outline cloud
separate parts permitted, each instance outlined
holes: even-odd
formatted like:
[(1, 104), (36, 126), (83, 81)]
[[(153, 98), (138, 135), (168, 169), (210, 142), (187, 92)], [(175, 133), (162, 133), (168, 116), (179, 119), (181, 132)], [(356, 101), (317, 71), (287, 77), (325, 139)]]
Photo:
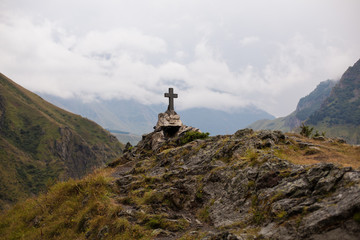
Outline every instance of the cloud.
[(120, 54), (125, 51), (134, 53), (135, 52), (139, 54), (146, 53), (162, 53), (166, 52), (166, 44), (164, 40), (160, 38), (146, 35), (135, 29), (113, 29), (106, 32), (92, 31), (86, 34), (83, 38), (79, 39), (75, 46), (73, 48), (81, 54), (85, 55), (90, 54), (94, 55), (103, 54)]
[[(211, 39), (200, 38), (190, 44), (188, 48), (183, 48), (182, 44), (176, 47), (168, 40), (157, 35), (147, 34), (137, 28), (113, 28), (106, 30), (93, 30), (76, 35), (63, 28), (57, 23), (43, 19), (37, 20), (17, 15), (3, 13), (0, 24), (0, 63), (3, 73), (32, 91), (42, 92), (66, 98), (77, 97), (89, 102), (99, 99), (134, 99), (145, 104), (156, 104), (167, 100), (163, 98), (163, 94), (171, 85), (180, 95), (176, 105), (180, 109), (196, 107), (204, 107), (227, 110), (252, 104), (279, 116), (287, 114), (294, 109), (299, 98), (309, 93), (320, 81), (340, 76), (356, 59), (356, 51), (346, 51), (329, 41), (332, 36), (326, 36), (324, 42), (314, 43), (302, 34), (297, 33), (287, 40), (266, 42), (262, 39), (261, 44), (272, 49), (273, 53), (262, 66), (251, 64), (239, 65), (236, 69), (230, 67), (229, 60)], [(260, 43), (260, 37), (250, 36), (240, 39), (242, 46), (249, 46), (254, 43)]]
[(248, 36), (250, 37), (245, 37), (240, 40), (240, 45), (245, 46), (252, 44), (253, 44), (260, 41), (259, 37), (253, 36)]

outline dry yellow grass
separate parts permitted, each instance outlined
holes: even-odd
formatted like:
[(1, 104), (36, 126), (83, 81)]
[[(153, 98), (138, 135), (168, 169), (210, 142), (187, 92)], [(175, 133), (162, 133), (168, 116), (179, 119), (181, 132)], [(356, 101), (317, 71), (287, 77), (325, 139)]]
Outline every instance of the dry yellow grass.
[(282, 145), (280, 151), (282, 156), (286, 159), (295, 164), (303, 164), (328, 163), (332, 163), (341, 166), (345, 167), (350, 166), (356, 169), (360, 167), (360, 146), (356, 146), (337, 142), (331, 139), (326, 139), (325, 141), (321, 141), (308, 138), (295, 134), (288, 134), (288, 136), (293, 138), (294, 142), (296, 142), (295, 138), (296, 139), (314, 145), (313, 147), (306, 147), (302, 149), (295, 145)]

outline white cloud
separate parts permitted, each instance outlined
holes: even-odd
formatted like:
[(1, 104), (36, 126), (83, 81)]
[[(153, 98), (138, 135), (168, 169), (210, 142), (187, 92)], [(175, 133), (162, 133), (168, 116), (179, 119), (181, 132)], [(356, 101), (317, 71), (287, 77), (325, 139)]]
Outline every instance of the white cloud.
[[(57, 10), (45, 1), (34, 5), (26, 5), (32, 12), (41, 13), (35, 19), (24, 14), (0, 11), (0, 61), (1, 71), (30, 90), (44, 92), (64, 97), (80, 97), (87, 102), (99, 98), (107, 99), (116, 98), (134, 99), (147, 104), (165, 102), (162, 94), (170, 85), (175, 87), (180, 96), (177, 107), (181, 108), (202, 107), (225, 109), (240, 107), (249, 104), (254, 104), (278, 116), (287, 114), (294, 109), (299, 98), (307, 94), (321, 81), (338, 77), (360, 57), (359, 35), (354, 31), (349, 31), (342, 27), (349, 23), (342, 19), (345, 23), (334, 21), (332, 25), (322, 24), (316, 11), (309, 11), (308, 19), (304, 19), (302, 14), (296, 14), (303, 5), (298, 1), (295, 7), (283, 0), (277, 0), (274, 9), (267, 0), (256, 4), (251, 1), (207, 2), (203, 1), (195, 2), (177, 1), (171, 4), (163, 1), (135, 3), (112, 1), (108, 8), (106, 4), (98, 2), (87, 5), (87, 2), (75, 3), (85, 8), (81, 13), (72, 7), (65, 10), (62, 1), (56, 1)], [(324, 9), (322, 19), (329, 21), (334, 18), (329, 9), (336, 8), (330, 3), (329, 8)], [(8, 1), (8, 5), (23, 6)], [(63, 14), (67, 17), (54, 17)], [(283, 6), (279, 12), (276, 7)], [(358, 15), (348, 12), (352, 17)], [(286, 20), (286, 25), (279, 24)]]
[(140, 54), (145, 53), (162, 53), (166, 52), (166, 44), (164, 40), (157, 37), (151, 36), (146, 35), (137, 30), (133, 29), (114, 29), (106, 32), (92, 31), (87, 33), (85, 37), (80, 39), (79, 40), (74, 47), (74, 49), (82, 54), (91, 54), (95, 55), (102, 54), (106, 53), (110, 55), (113, 54), (120, 54), (124, 52), (136, 52)]
[(253, 44), (260, 41), (259, 37), (253, 36), (248, 36), (250, 37), (245, 37), (240, 40), (240, 44), (243, 46), (247, 46), (248, 45)]

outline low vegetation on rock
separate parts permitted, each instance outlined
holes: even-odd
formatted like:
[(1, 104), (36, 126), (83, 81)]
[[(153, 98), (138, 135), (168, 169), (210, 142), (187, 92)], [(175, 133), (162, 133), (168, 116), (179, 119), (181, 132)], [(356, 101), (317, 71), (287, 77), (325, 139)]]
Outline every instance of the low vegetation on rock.
[(356, 170), (360, 167), (360, 147), (348, 145), (335, 139), (311, 139), (295, 134), (284, 134), (279, 131), (254, 131), (250, 129), (242, 129), (231, 135), (208, 137), (180, 144), (181, 135), (176, 139), (170, 139), (160, 144), (154, 149), (151, 142), (153, 133), (148, 135), (136, 146), (130, 149), (119, 159), (103, 169), (81, 180), (73, 180), (56, 184), (45, 194), (18, 204), (0, 216), (0, 239), (190, 239), (326, 239), (358, 239), (360, 232), (360, 172)]
[(195, 131), (189, 131), (185, 133), (180, 140), (181, 144), (185, 144), (189, 142), (193, 141), (197, 139), (203, 139), (208, 138), (210, 134), (208, 132), (204, 133)]

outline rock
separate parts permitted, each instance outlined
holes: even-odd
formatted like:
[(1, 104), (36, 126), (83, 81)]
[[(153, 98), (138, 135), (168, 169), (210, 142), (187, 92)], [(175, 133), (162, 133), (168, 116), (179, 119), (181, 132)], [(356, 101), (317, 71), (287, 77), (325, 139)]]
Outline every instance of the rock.
[(254, 131), (252, 129), (246, 128), (247, 129), (242, 129), (237, 131), (234, 135), (236, 138), (240, 138), (244, 136), (252, 134)]
[(308, 150), (306, 150), (305, 155), (313, 155), (321, 152), (320, 149), (320, 148), (314, 146), (310, 146)]
[(308, 147), (314, 147), (314, 144), (305, 142), (300, 142), (302, 141), (298, 142), (298, 144), (300, 148), (300, 149), (304, 149)]
[(338, 143), (342, 143), (340, 144), (346, 143), (346, 140), (342, 138), (337, 138), (334, 140)]
[(157, 229), (153, 230), (151, 235), (154, 237), (156, 237), (161, 238), (174, 236), (174, 234), (168, 231), (161, 229)]
[(337, 228), (324, 233), (319, 234), (315, 234), (310, 238), (313, 240), (337, 240), (341, 239), (342, 240), (357, 240), (359, 239), (359, 235), (360, 233), (353, 233), (346, 231), (346, 229)]
[(171, 128), (180, 128), (182, 125), (182, 121), (181, 123), (180, 117), (176, 112), (172, 111), (167, 111), (164, 113), (160, 113), (158, 116), (158, 121), (155, 128), (155, 131), (159, 131), (170, 127)]
[(101, 239), (100, 240), (105, 238), (109, 231), (109, 228), (106, 224), (103, 228), (102, 227), (98, 233), (97, 238), (97, 239)]
[[(324, 236), (330, 238), (332, 233), (336, 236), (343, 234), (344, 238), (353, 239), (360, 230), (360, 224), (353, 219), (360, 209), (360, 173), (350, 168), (341, 168), (329, 163), (306, 165), (295, 165), (276, 156), (273, 148), (286, 146), (286, 140), (292, 144), (298, 144), (307, 150), (323, 151), (321, 145), (303, 142), (303, 138), (287, 137), (282, 132), (261, 131), (255, 132), (250, 129), (241, 129), (231, 136), (217, 136), (202, 140), (195, 140), (183, 145), (178, 140), (188, 131), (198, 131), (196, 129), (182, 125), (172, 137), (167, 137), (162, 130), (145, 135), (140, 143), (124, 156), (131, 162), (139, 162), (142, 168), (148, 162), (149, 168), (140, 174), (118, 170), (116, 186), (121, 194), (134, 191), (145, 191), (137, 188), (144, 185), (161, 194), (163, 200), (153, 201), (151, 205), (146, 207), (151, 213), (166, 216), (173, 216), (186, 213), (190, 225), (187, 234), (195, 230), (197, 239), (199, 232), (204, 232), (203, 239), (320, 239)], [(142, 183), (144, 177), (162, 179), (151, 185)], [(137, 214), (122, 212), (122, 217), (135, 221)], [(165, 239), (179, 238), (178, 233), (173, 232), (176, 236), (164, 236)]]
[(222, 232), (210, 238), (210, 240), (238, 240), (240, 239), (233, 234), (228, 232)]
[(321, 141), (325, 141), (325, 137), (323, 136), (314, 136), (313, 139), (316, 140)]
[(257, 189), (266, 188), (270, 188), (275, 186), (278, 185), (281, 179), (278, 172), (274, 172), (272, 171), (270, 172), (260, 172), (258, 177), (256, 181), (256, 187)]

